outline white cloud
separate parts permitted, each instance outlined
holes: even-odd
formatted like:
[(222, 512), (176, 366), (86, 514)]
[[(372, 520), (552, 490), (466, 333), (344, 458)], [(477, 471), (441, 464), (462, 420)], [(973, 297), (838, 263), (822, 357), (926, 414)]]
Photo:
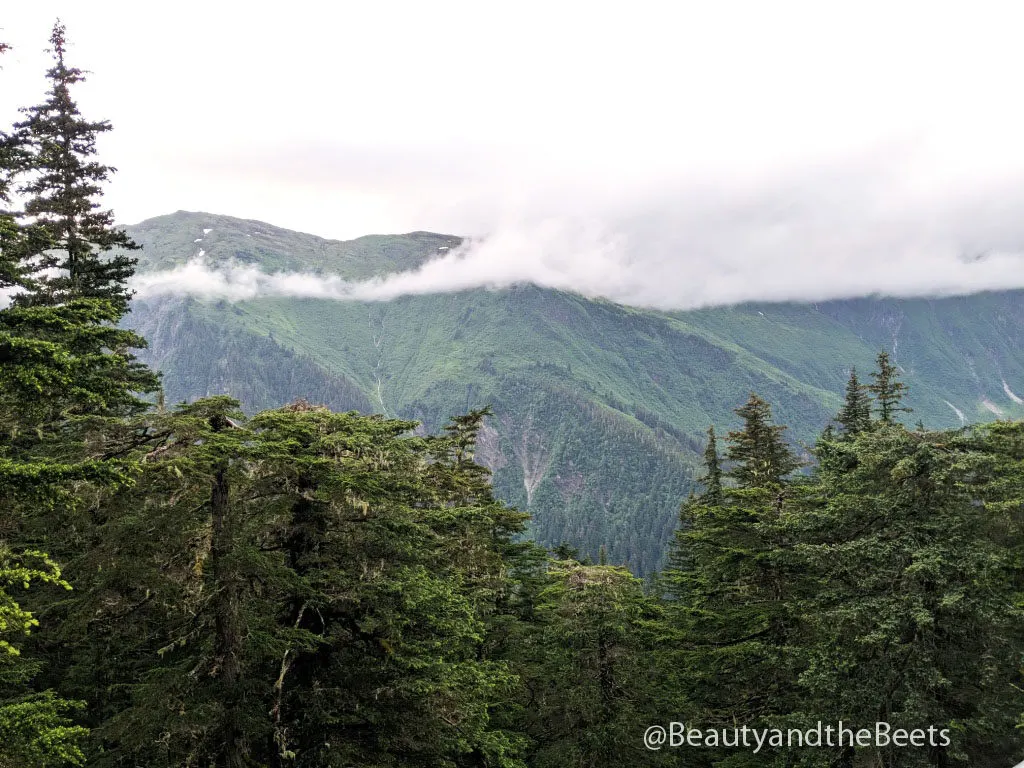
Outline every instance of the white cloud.
[(170, 293), (241, 301), (274, 295), (338, 300), (384, 301), (403, 296), (530, 283), (635, 305), (675, 310), (759, 300), (820, 300), (876, 294), (899, 296), (943, 296), (1024, 287), (1024, 250), (1008, 247), (1023, 242), (1024, 226), (996, 227), (986, 220), (984, 206), (966, 200), (929, 202), (932, 226), (922, 227), (922, 210), (906, 206), (895, 210), (877, 198), (878, 190), (846, 180), (840, 200), (821, 201), (812, 190), (771, 187), (740, 200), (733, 194), (682, 197), (678, 208), (643, 208), (643, 215), (623, 216), (610, 227), (607, 218), (528, 217), (504, 223), (484, 238), (468, 240), (462, 247), (411, 270), (361, 282), (305, 273), (266, 273), (253, 265), (209, 264), (201, 255), (180, 268), (137, 275), (135, 286), (140, 299)]
[[(17, 48), (2, 61), (0, 118), (42, 95), (47, 31), (56, 13), (68, 23), (72, 62), (93, 71), (79, 93), (85, 116), (111, 119), (116, 129), (100, 145), (105, 159), (120, 168), (106, 198), (124, 222), (185, 208), (237, 215), (332, 237), (423, 229), (487, 237), (457, 264), (450, 258), (372, 289), (378, 293), (502, 284), (523, 280), (657, 306), (685, 306), (748, 298), (819, 298), (875, 291), (916, 294), (1017, 286), (1017, 252), (1024, 251), (1024, 105), (1015, 96), (1024, 62), (1017, 3), (980, 0), (969, 5), (869, 0), (845, 7), (809, 0), (594, 4), (524, 2), (508, 7), (457, 0), (294, 6), (285, 13), (255, 14), (242, 3), (183, 0), (170, 9), (152, 5), (56, 0), (7, 8), (0, 34)], [(246, 290), (278, 290), (251, 275)], [(978, 252), (995, 254), (977, 263), (961, 259)]]

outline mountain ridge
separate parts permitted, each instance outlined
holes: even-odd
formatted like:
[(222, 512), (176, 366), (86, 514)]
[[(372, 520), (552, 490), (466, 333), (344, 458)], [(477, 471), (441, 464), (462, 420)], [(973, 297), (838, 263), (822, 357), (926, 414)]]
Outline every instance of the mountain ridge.
[[(211, 247), (227, 233), (227, 240), (235, 251), (234, 258), (242, 263), (254, 263), (274, 271), (292, 270), (319, 273), (328, 271), (346, 279), (355, 280), (381, 276), (400, 268), (413, 268), (429, 258), (429, 247), (451, 249), (463, 243), (462, 237), (423, 231), (417, 231), (399, 235), (369, 234), (350, 240), (331, 239), (287, 229), (263, 221), (201, 212), (179, 211), (151, 218), (125, 228), (138, 240), (151, 246), (140, 253), (138, 271), (143, 272), (181, 265), (202, 250), (212, 264), (225, 259), (224, 254)], [(371, 258), (377, 263), (367, 270), (364, 262)]]
[[(624, 562), (640, 573), (655, 571), (676, 522), (678, 506), (693, 485), (705, 431), (712, 424), (723, 431), (737, 424), (733, 410), (754, 390), (767, 399), (796, 442), (810, 443), (836, 411), (851, 364), (866, 377), (880, 348), (892, 352), (910, 387), (908, 402), (930, 427), (959, 427), (958, 408), (968, 421), (991, 421), (994, 406), (1007, 417), (1024, 416), (1024, 405), (1008, 396), (1024, 390), (1024, 291), (937, 299), (868, 298), (814, 303), (754, 303), (681, 312), (660, 312), (525, 284), (501, 290), (475, 289), (371, 303), (280, 297), (231, 302), (165, 297), (135, 301), (127, 322), (151, 339), (148, 358), (164, 370), (169, 399), (185, 399), (222, 392), (235, 393), (251, 411), (312, 394), (335, 408), (375, 411), (418, 420), (435, 430), (454, 414), (489, 404), (494, 410), (480, 458), (492, 469), (499, 497), (534, 514), (532, 533), (545, 544), (570, 543), (593, 557), (604, 544), (613, 562)], [(127, 230), (145, 247), (139, 272), (184, 263), (201, 249), (212, 262), (235, 261), (270, 271), (288, 269), (337, 273), (348, 279), (364, 279), (418, 266), (463, 241), (455, 236), (424, 232), (333, 241), (244, 219), (186, 212), (148, 220)]]

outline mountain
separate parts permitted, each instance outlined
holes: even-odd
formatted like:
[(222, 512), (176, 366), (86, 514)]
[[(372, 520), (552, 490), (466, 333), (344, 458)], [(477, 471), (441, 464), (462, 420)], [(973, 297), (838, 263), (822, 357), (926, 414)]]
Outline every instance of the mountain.
[[(679, 504), (692, 486), (707, 426), (730, 429), (737, 421), (732, 411), (754, 390), (773, 404), (776, 420), (789, 425), (793, 440), (811, 442), (838, 409), (850, 364), (867, 374), (880, 348), (890, 350), (910, 387), (911, 420), (938, 427), (1024, 415), (1024, 307), (1024, 292), (1008, 292), (939, 299), (868, 298), (812, 304), (758, 304), (670, 313), (623, 306), (525, 284), (509, 289), (406, 297), (380, 303), (284, 298), (231, 302), (175, 297), (135, 301), (128, 323), (150, 339), (146, 359), (162, 370), (169, 402), (229, 391), (251, 411), (304, 397), (343, 410), (374, 411), (418, 420), (433, 431), (452, 415), (489, 404), (494, 412), (482, 436), (478, 457), (492, 469), (499, 496), (533, 515), (533, 535), (545, 544), (569, 543), (594, 557), (603, 543), (612, 562), (625, 562), (642, 574), (657, 569), (676, 523)], [(201, 251), (212, 264), (231, 260), (269, 270), (301, 270), (361, 279), (413, 268), (461, 243), (459, 237), (423, 232), (332, 241), (251, 221), (202, 213), (177, 212), (127, 228), (144, 249), (139, 272), (176, 267)]]

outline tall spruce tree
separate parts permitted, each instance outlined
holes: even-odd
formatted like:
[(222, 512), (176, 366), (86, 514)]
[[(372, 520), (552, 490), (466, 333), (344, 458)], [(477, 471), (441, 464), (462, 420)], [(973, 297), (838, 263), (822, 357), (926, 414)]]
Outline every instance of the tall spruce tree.
[(764, 488), (780, 485), (785, 477), (801, 466), (801, 462), (786, 444), (783, 438), (786, 427), (772, 424), (771, 406), (753, 392), (746, 403), (735, 411), (743, 420), (743, 429), (729, 433), (729, 446), (725, 456), (733, 463), (727, 473), (742, 488)]
[[(27, 297), (42, 293), (49, 248), (60, 246), (46, 217), (9, 209), (8, 191), (39, 177), (42, 168), (35, 154), (40, 147), (18, 129), (0, 141), (0, 193), (5, 201), (0, 216), (0, 286), (19, 289), (14, 305), (0, 309), (0, 536), (4, 576), (68, 587), (73, 586), (59, 570), (89, 550), (98, 495), (133, 481), (132, 461), (108, 449), (105, 434), (121, 416), (147, 407), (136, 394), (156, 387), (156, 376), (135, 361), (128, 350), (142, 345), (141, 338), (116, 326), (124, 308), (101, 298), (71, 298), (64, 303), (44, 302), (33, 305)], [(64, 600), (55, 601), (52, 588), (29, 589), (19, 601), (4, 600), (11, 615), (40, 617), (31, 634), (12, 644), (4, 668), (4, 701), (0, 705), (1, 741), (13, 750), (18, 743), (18, 758), (6, 753), (7, 764), (54, 765), (82, 760), (71, 740), (80, 738), (83, 729), (70, 725), (65, 716), (74, 706), (51, 689), (60, 688), (59, 665), (53, 664), (61, 651), (54, 643)], [(63, 168), (70, 187), (76, 186), (71, 164)], [(45, 755), (36, 748), (47, 743), (55, 750)]]
[(850, 375), (846, 387), (844, 404), (835, 419), (843, 428), (843, 435), (853, 436), (869, 427), (871, 418), (871, 404), (867, 392), (867, 387), (859, 381), (855, 368), (851, 368)]
[(874, 396), (874, 401), (878, 409), (879, 420), (885, 423), (891, 423), (899, 412), (910, 413), (912, 409), (901, 404), (907, 388), (905, 384), (899, 380), (899, 372), (897, 368), (891, 361), (888, 353), (882, 350), (876, 358), (877, 370), (872, 373), (873, 383), (866, 387)]
[[(722, 475), (735, 481), (727, 487), (721, 484), (713, 430), (709, 433), (704, 492), (684, 503), (682, 519), (662, 581), (669, 599), (665, 606), (665, 667), (671, 670), (673, 709), (711, 726), (767, 724), (793, 711), (799, 660), (791, 653), (798, 616), (796, 585), (800, 579), (789, 561), (788, 520), (794, 492), (786, 476), (801, 465), (781, 437), (785, 428), (772, 423), (769, 405), (754, 394), (736, 413), (743, 418), (744, 428), (730, 433), (726, 455), (734, 464)], [(755, 765), (764, 758), (711, 749), (679, 752), (688, 765)]]
[[(44, 660), (26, 651), (25, 644), (40, 624), (35, 611), (24, 605), (30, 593), (33, 607), (52, 605), (53, 593), (46, 586), (70, 589), (58, 565), (39, 549), (15, 546), (11, 541), (18, 538), (20, 520), (27, 510), (42, 509), (61, 502), (58, 485), (99, 474), (58, 461), (26, 461), (11, 444), (25, 411), (31, 409), (48, 390), (66, 375), (66, 350), (57, 345), (14, 337), (0, 328), (0, 499), (0, 631), (0, 764), (13, 767), (82, 765), (85, 757), (80, 745), (87, 731), (69, 718), (82, 704), (59, 696), (38, 681)], [(37, 231), (20, 227), (8, 207), (11, 180), (23, 155), (8, 135), (0, 132), (0, 288), (23, 288), (27, 283), (24, 255), (40, 245)], [(0, 44), (0, 54), (9, 48)]]
[(76, 298), (106, 299), (122, 314), (126, 313), (131, 293), (126, 285), (137, 261), (123, 252), (139, 248), (124, 231), (113, 226), (113, 212), (100, 209), (99, 196), (113, 169), (95, 160), (97, 136), (112, 129), (109, 122), (84, 120), (70, 90), (85, 79), (81, 70), (67, 65), (65, 27), (57, 21), (50, 37), (55, 64), (46, 74), (51, 86), (45, 102), (21, 110), (27, 118), (14, 126), (13, 140), (19, 149), (19, 192), (26, 197), (23, 215), (47, 234), (49, 243), (44, 251), (33, 254), (32, 267), (36, 277), (31, 289), (17, 298), (24, 305), (59, 305)]
[[(58, 277), (42, 272), (60, 252), (79, 265), (89, 260), (83, 253), (120, 243), (120, 234), (102, 231), (109, 214), (94, 215), (99, 180), (105, 177), (106, 169), (86, 159), (94, 150), (94, 132), (79, 119), (67, 91), (81, 75), (64, 64), (64, 29), (58, 23), (52, 36), (58, 65), (49, 72), (53, 83), (50, 102), (29, 111), (31, 119), (16, 126), (1, 155), (9, 165), (0, 177), (27, 195), (26, 210), (7, 212), (0, 262), (16, 264), (12, 282), (20, 287), (13, 304), (0, 310), (0, 430), (5, 438), (0, 455), (9, 462), (8, 481), (0, 480), (0, 485), (17, 485), (19, 478), (35, 477), (34, 487), (0, 497), (0, 519), (10, 526), (12, 547), (44, 548), (60, 563), (75, 555), (90, 524), (86, 514), (89, 484), (129, 482), (130, 469), (122, 454), (109, 454), (103, 436), (115, 420), (150, 407), (140, 396), (158, 388), (158, 378), (131, 353), (146, 344), (140, 336), (117, 326), (125, 311), (125, 271), (110, 272), (104, 291), (51, 292)], [(40, 486), (46, 486), (47, 505), (26, 505), (27, 495), (40, 494)], [(99, 274), (86, 264), (78, 274)]]
[(5, 211), (0, 219), (0, 282), (19, 287), (13, 305), (0, 311), (0, 362), (5, 364), (3, 392), (0, 396), (0, 426), (24, 436), (66, 430), (70, 422), (84, 416), (122, 416), (148, 408), (138, 396), (158, 389), (158, 378), (134, 358), (133, 350), (146, 346), (143, 338), (116, 326), (126, 312), (130, 294), (126, 282), (136, 261), (112, 250), (138, 248), (123, 231), (113, 227), (111, 211), (100, 211), (101, 186), (113, 169), (94, 161), (97, 134), (110, 130), (110, 123), (83, 120), (69, 91), (83, 78), (81, 71), (65, 64), (65, 29), (58, 21), (51, 36), (55, 66), (46, 73), (51, 85), (47, 101), (22, 111), (27, 116), (0, 145), (0, 195), (14, 187), (24, 201), (21, 211)]
[(707, 430), (708, 440), (703, 456), (705, 468), (705, 474), (699, 481), (703, 486), (703, 491), (701, 495), (701, 500), (709, 504), (716, 504), (721, 500), (722, 490), (722, 472), (718, 452), (716, 435), (713, 425)]

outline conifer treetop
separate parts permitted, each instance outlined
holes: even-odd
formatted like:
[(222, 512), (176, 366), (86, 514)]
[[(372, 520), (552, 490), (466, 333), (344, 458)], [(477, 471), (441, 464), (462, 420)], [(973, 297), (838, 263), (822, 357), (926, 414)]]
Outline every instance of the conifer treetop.
[(727, 473), (743, 488), (762, 488), (781, 484), (785, 476), (802, 466), (802, 462), (796, 457), (783, 438), (786, 427), (773, 424), (770, 405), (752, 392), (747, 402), (735, 411), (744, 421), (743, 429), (729, 433), (729, 447), (725, 456), (734, 464)]
[(720, 501), (722, 492), (722, 472), (717, 447), (717, 441), (714, 426), (708, 428), (708, 441), (704, 453), (705, 475), (698, 480), (704, 485), (704, 490), (701, 499), (713, 504)]
[(46, 74), (51, 86), (43, 103), (20, 109), (25, 119), (15, 124), (12, 139), (21, 151), (16, 171), (22, 180), (17, 190), (25, 197), (23, 218), (47, 234), (50, 246), (30, 259), (36, 277), (33, 289), (20, 297), (21, 304), (55, 305), (77, 298), (98, 298), (110, 300), (124, 313), (132, 293), (125, 287), (137, 261), (124, 252), (140, 248), (124, 231), (114, 226), (113, 212), (99, 209), (102, 186), (116, 170), (95, 160), (97, 135), (112, 130), (109, 121), (84, 120), (71, 93), (72, 87), (86, 79), (81, 69), (67, 66), (65, 27), (59, 20), (55, 25), (50, 39), (54, 65)]
[(851, 368), (850, 375), (846, 387), (844, 404), (835, 419), (842, 427), (846, 435), (855, 435), (869, 427), (871, 418), (871, 405), (867, 387), (859, 381), (855, 368)]
[(910, 413), (912, 409), (901, 404), (902, 399), (907, 390), (907, 386), (899, 380), (899, 371), (897, 367), (890, 359), (888, 352), (882, 350), (876, 358), (877, 370), (871, 374), (874, 382), (866, 387), (873, 394), (875, 403), (878, 408), (879, 420), (884, 423), (891, 423), (898, 412)]

